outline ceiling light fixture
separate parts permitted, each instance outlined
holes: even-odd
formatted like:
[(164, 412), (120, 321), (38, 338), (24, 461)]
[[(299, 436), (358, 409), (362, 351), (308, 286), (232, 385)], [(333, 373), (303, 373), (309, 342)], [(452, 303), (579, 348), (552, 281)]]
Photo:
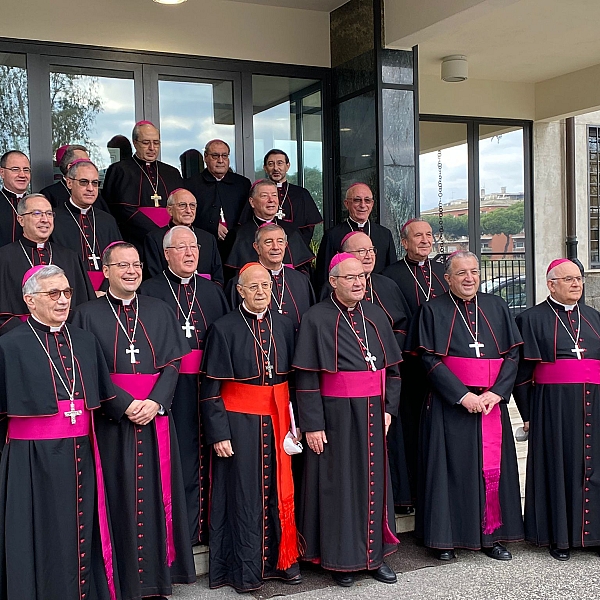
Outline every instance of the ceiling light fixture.
[(181, 4), (187, 1), (188, 0), (153, 0), (154, 2), (167, 5), (172, 5)]
[(468, 66), (467, 57), (463, 55), (450, 55), (442, 59), (441, 66), (441, 79), (446, 82), (461, 82), (468, 79)]

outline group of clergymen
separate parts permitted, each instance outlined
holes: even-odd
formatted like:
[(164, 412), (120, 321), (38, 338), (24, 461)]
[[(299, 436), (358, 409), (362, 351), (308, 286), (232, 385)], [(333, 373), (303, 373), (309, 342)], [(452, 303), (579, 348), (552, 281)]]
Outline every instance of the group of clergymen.
[[(209, 543), (209, 586), (231, 586), (241, 592), (256, 590), (270, 577), (295, 585), (302, 580), (298, 560), (311, 561), (330, 571), (337, 585), (352, 586), (356, 572), (366, 570), (381, 583), (396, 583), (396, 574), (383, 560), (396, 549), (395, 513), (416, 510), (416, 536), (442, 560), (454, 559), (454, 548), (481, 550), (494, 559), (509, 560), (512, 554), (501, 543), (524, 539), (548, 547), (554, 559), (568, 560), (570, 548), (600, 545), (600, 490), (596, 465), (600, 368), (600, 313), (579, 303), (583, 277), (574, 263), (560, 258), (547, 268), (549, 299), (513, 320), (502, 298), (481, 293), (478, 259), (470, 252), (456, 252), (443, 261), (429, 259), (433, 240), (430, 224), (415, 218), (401, 228), (405, 257), (397, 262), (391, 231), (369, 220), (374, 202), (369, 186), (354, 183), (345, 194), (348, 219), (325, 232), (313, 271), (309, 242), (321, 216), (307, 190), (287, 183), (288, 157), (278, 149), (265, 155), (266, 179), (253, 184), (229, 170), (229, 146), (218, 139), (206, 144), (206, 169), (183, 184), (176, 169), (158, 161), (159, 131), (143, 121), (132, 132), (135, 155), (110, 166), (98, 199), (98, 171), (80, 147), (68, 147), (60, 163), (65, 178), (42, 195), (26, 195), (31, 172), (26, 155), (12, 151), (0, 158), (0, 236), (0, 408), (7, 430), (0, 468), (0, 599), (65, 599), (134, 600), (170, 596), (173, 584), (194, 582), (193, 544)], [(513, 393), (530, 436), (524, 524), (515, 449), (507, 405)], [(311, 277), (321, 301), (316, 304)]]

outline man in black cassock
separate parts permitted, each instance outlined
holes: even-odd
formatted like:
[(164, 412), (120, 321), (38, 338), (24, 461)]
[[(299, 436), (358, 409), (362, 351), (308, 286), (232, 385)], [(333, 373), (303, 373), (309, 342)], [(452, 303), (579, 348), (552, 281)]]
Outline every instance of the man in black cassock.
[(234, 228), (239, 222), (242, 210), (247, 202), (251, 183), (249, 179), (230, 170), (230, 146), (222, 140), (215, 139), (208, 142), (205, 147), (204, 156), (206, 167), (201, 173), (186, 179), (184, 185), (197, 199), (198, 207), (196, 218), (194, 224), (212, 234), (219, 243), (222, 259), (226, 258), (221, 248), (221, 244), (227, 235), (228, 231)]
[[(277, 185), (279, 200), (279, 209), (276, 216), (278, 220), (293, 224), (298, 230), (307, 246), (310, 246), (315, 226), (322, 223), (323, 219), (309, 191), (305, 188), (290, 183), (287, 179), (287, 173), (291, 167), (288, 155), (283, 150), (273, 149), (264, 156), (264, 170), (268, 178)], [(246, 205), (239, 222), (243, 223), (251, 218), (252, 212), (250, 206)]]
[(210, 468), (210, 446), (206, 444), (203, 426), (199, 419), (199, 384), (200, 364), (207, 330), (209, 325), (228, 312), (229, 308), (221, 288), (208, 281), (196, 273), (199, 252), (198, 243), (193, 231), (188, 226), (174, 226), (167, 233), (164, 239), (167, 268), (141, 286), (140, 293), (163, 300), (173, 309), (192, 351), (182, 359), (177, 385), (171, 408), (177, 433), (185, 488), (191, 544), (208, 543), (208, 509)]
[(166, 209), (166, 201), (172, 191), (183, 186), (183, 181), (178, 170), (174, 167), (157, 160), (160, 149), (160, 135), (158, 129), (148, 121), (140, 121), (133, 127), (132, 140), (136, 151), (133, 157), (111, 164), (106, 172), (102, 194), (118, 224), (125, 240), (135, 245), (141, 253), (146, 234), (167, 224), (169, 219)]
[(566, 259), (557, 259), (549, 265), (546, 278), (550, 294), (545, 301), (517, 316), (517, 323), (524, 341), (517, 379), (513, 393), (524, 422), (524, 429), (529, 431), (525, 501), (525, 535), (527, 540), (537, 545), (549, 547), (552, 558), (563, 561), (570, 559), (570, 548), (600, 546), (600, 486), (597, 478), (598, 452), (600, 385), (600, 314), (591, 307), (579, 303), (583, 289), (582, 273), (574, 263)]
[(256, 259), (256, 252), (254, 246), (256, 232), (259, 227), (268, 223), (279, 224), (286, 233), (288, 241), (284, 256), (283, 263), (307, 273), (310, 269), (310, 264), (315, 257), (303, 240), (301, 236), (293, 225), (277, 219), (276, 215), (279, 205), (277, 186), (267, 178), (254, 183), (250, 193), (249, 203), (252, 208), (252, 218), (244, 224), (229, 231), (223, 245), (229, 249), (224, 263), (227, 270), (226, 278), (231, 279), (242, 266)]
[(65, 176), (66, 186), (71, 196), (65, 201), (61, 201), (56, 209), (52, 241), (72, 250), (78, 254), (86, 268), (94, 289), (98, 291), (105, 280), (102, 271), (101, 257), (105, 248), (111, 243), (123, 239), (113, 216), (96, 208), (99, 182), (97, 167), (88, 159), (73, 159)]
[(265, 579), (277, 578), (293, 585), (302, 582), (297, 561), (299, 547), (294, 514), (294, 492), (290, 457), (283, 444), (293, 444), (298, 439), (290, 434), (290, 405), (288, 383), (294, 346), (294, 328), (289, 319), (268, 308), (272, 282), (268, 271), (258, 263), (248, 263), (240, 272), (238, 290), (244, 301), (238, 308), (215, 322), (207, 337), (202, 369), (205, 374), (201, 389), (201, 407), (207, 442), (214, 447), (212, 471), (209, 549), (209, 586), (213, 588), (229, 585), (241, 593), (260, 589)]
[(105, 402), (96, 420), (99, 447), (105, 469), (105, 478), (112, 523), (118, 534), (114, 542), (119, 572), (122, 600), (137, 600), (141, 597), (160, 598), (172, 594), (172, 583), (192, 583), (195, 579), (193, 557), (190, 543), (183, 482), (176, 433), (171, 416), (171, 403), (177, 382), (180, 359), (191, 349), (172, 310), (161, 300), (135, 294), (142, 280), (142, 268), (137, 250), (129, 243), (117, 242), (103, 253), (103, 270), (110, 284), (107, 295), (77, 308), (73, 316), (74, 324), (95, 334), (103, 351), (117, 394), (116, 398)]
[(355, 183), (348, 188), (344, 201), (344, 205), (348, 211), (349, 216), (341, 223), (325, 231), (317, 255), (315, 271), (315, 287), (319, 293), (328, 280), (328, 267), (333, 256), (340, 250), (342, 239), (352, 231), (360, 231), (368, 235), (378, 250), (374, 269), (374, 273), (381, 273), (384, 268), (396, 261), (396, 250), (390, 229), (373, 222), (369, 218), (374, 206), (374, 200), (372, 192), (368, 186), (362, 183)]
[(54, 226), (54, 213), (47, 199), (39, 194), (32, 194), (21, 199), (17, 205), (18, 221), (24, 233), (14, 242), (0, 248), (0, 335), (3, 335), (22, 321), (27, 312), (26, 306), (20, 292), (23, 274), (32, 266), (53, 264), (63, 268), (73, 290), (72, 307), (96, 297), (95, 293), (80, 257), (73, 251), (49, 240)]
[[(275, 310), (291, 319), (294, 324), (295, 331), (297, 332), (302, 315), (315, 303), (314, 292), (307, 276), (299, 271), (284, 265), (284, 257), (287, 244), (287, 236), (280, 224), (266, 224), (257, 229), (253, 246), (258, 256), (258, 261), (270, 272), (273, 283), (271, 291), (271, 301), (269, 305), (270, 310)], [(232, 310), (236, 308), (242, 301), (237, 289), (238, 278), (237, 274), (228, 284), (226, 291)]]
[(452, 560), (456, 547), (483, 551), (493, 559), (511, 560), (511, 553), (499, 542), (522, 540), (523, 534), (519, 480), (513, 434), (507, 406), (516, 376), (521, 338), (504, 300), (497, 296), (477, 292), (480, 282), (478, 260), (473, 253), (459, 251), (448, 256), (445, 277), (451, 291), (422, 305), (417, 321), (418, 349), (426, 369), (431, 390), (427, 398), (421, 421), (420, 465), (415, 534), (428, 547), (435, 549), (440, 560)]
[(299, 530), (307, 545), (303, 558), (330, 570), (337, 584), (346, 587), (353, 585), (355, 571), (367, 569), (375, 579), (384, 583), (396, 583), (396, 574), (384, 563), (384, 557), (396, 550), (395, 522), (386, 448), (386, 436), (392, 415), (397, 413), (401, 385), (398, 368), (402, 357), (387, 316), (378, 305), (364, 301), (366, 279), (363, 264), (350, 253), (340, 253), (332, 259), (329, 280), (334, 291), (331, 296), (308, 310), (302, 318), (293, 365), (296, 370), (297, 399), (300, 427), (305, 435), (309, 449), (305, 458), (302, 502), (299, 508)]
[[(402, 226), (400, 236), (405, 255), (402, 259), (390, 265), (383, 270), (382, 274), (396, 283), (405, 299), (409, 309), (408, 313), (409, 323), (414, 322), (420, 306), (431, 299), (444, 294), (448, 289), (444, 276), (444, 259), (430, 259), (429, 255), (433, 246), (433, 236), (431, 226), (424, 220), (418, 218), (410, 220)], [(418, 356), (410, 352), (405, 352), (403, 356), (404, 360), (400, 367), (402, 378), (402, 393), (400, 408), (410, 486), (410, 492), (413, 503), (416, 499), (417, 491), (418, 437), (420, 418), (424, 400), (427, 392), (427, 381), (426, 372), (422, 362)], [(394, 430), (396, 424), (393, 422), (389, 440), (397, 439)], [(394, 465), (392, 460), (392, 481), (397, 480)], [(409, 341), (408, 346), (413, 347)]]
[(22, 235), (22, 229), (17, 219), (17, 202), (26, 195), (31, 177), (31, 171), (29, 159), (24, 153), (16, 150), (6, 152), (0, 158), (0, 175), (3, 184), (0, 190), (0, 247), (9, 244), (17, 240)]
[(8, 418), (8, 434), (0, 468), (0, 599), (5, 600), (41, 599), (46, 600), (115, 600), (119, 597), (116, 564), (111, 547), (113, 543), (107, 512), (104, 505), (105, 492), (95, 438), (91, 426), (91, 414), (115, 394), (99, 344), (92, 334), (66, 324), (72, 291), (62, 269), (54, 265), (31, 268), (23, 279), (23, 297), (31, 314), (27, 321), (0, 339), (0, 412)]
[(200, 250), (200, 257), (198, 261), (198, 272), (204, 277), (223, 285), (223, 269), (215, 238), (207, 232), (193, 225), (197, 209), (197, 202), (193, 195), (185, 189), (179, 189), (172, 192), (167, 201), (167, 211), (171, 217), (168, 224), (147, 234), (144, 243), (144, 260), (146, 269), (151, 277), (161, 274), (168, 267), (163, 248), (163, 239), (166, 233), (174, 226), (186, 226), (192, 230), (196, 237)]

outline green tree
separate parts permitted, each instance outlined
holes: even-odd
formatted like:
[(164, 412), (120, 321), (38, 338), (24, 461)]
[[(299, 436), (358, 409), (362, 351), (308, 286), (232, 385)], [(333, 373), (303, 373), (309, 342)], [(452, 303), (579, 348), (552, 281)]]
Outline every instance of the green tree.
[[(445, 215), (443, 219), (444, 237), (447, 240), (454, 240), (468, 236), (468, 215), (459, 216)], [(423, 218), (431, 225), (434, 235), (437, 236), (439, 231), (439, 217), (436, 213), (435, 215), (423, 215)]]
[(504, 249), (504, 255), (506, 255), (510, 244), (511, 236), (522, 232), (524, 228), (524, 202), (518, 202), (506, 208), (502, 208), (486, 213), (481, 216), (481, 227), (482, 233), (493, 235), (498, 234), (503, 234), (507, 237)]

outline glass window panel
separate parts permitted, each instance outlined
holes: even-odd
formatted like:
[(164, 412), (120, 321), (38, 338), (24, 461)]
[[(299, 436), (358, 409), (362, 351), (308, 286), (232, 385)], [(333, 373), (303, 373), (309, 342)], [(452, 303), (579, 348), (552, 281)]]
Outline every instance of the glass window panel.
[(29, 155), (29, 133), (26, 59), (26, 55), (0, 53), (0, 154), (12, 149), (19, 150)]
[[(323, 215), (323, 156), (322, 123), (321, 91), (319, 91), (302, 99), (302, 119), (303, 185), (308, 189)], [(315, 230), (313, 241), (318, 244), (322, 238), (323, 228), (320, 224)]]

